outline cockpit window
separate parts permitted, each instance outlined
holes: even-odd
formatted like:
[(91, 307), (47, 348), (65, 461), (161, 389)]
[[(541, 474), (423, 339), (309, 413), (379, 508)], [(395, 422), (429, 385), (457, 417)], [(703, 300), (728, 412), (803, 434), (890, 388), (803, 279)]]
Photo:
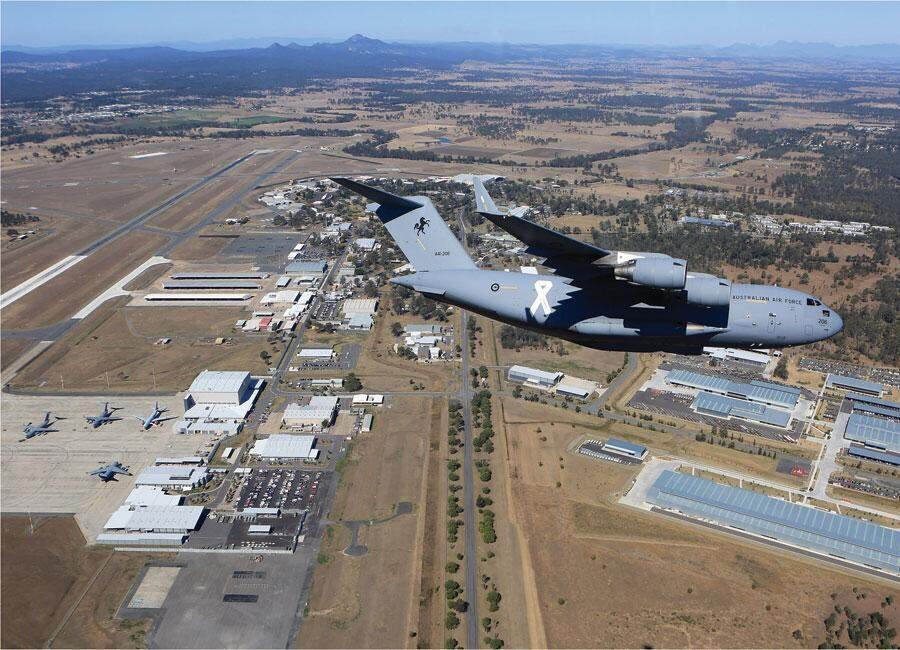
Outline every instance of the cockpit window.
[(813, 306), (815, 305), (815, 301), (811, 298), (807, 298), (806, 301), (807, 306)]
[(826, 309), (823, 309), (822, 311), (822, 315), (826, 317), (830, 317), (831, 313), (830, 310)]

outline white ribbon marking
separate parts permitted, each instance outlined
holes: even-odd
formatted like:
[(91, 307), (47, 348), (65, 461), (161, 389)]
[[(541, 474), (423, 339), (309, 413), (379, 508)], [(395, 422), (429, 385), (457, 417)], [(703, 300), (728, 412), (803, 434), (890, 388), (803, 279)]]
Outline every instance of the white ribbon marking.
[(539, 306), (543, 311), (545, 317), (549, 315), (552, 311), (547, 298), (549, 292), (553, 285), (552, 281), (540, 280), (534, 282), (534, 288), (536, 292), (536, 297), (530, 309), (531, 313), (534, 315)]

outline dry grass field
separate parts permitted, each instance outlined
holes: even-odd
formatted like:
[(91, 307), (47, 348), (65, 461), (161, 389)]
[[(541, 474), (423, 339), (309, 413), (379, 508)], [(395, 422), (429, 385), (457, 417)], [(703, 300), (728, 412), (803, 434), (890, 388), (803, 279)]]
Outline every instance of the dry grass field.
[[(116, 392), (178, 391), (186, 389), (196, 374), (204, 369), (245, 369), (255, 374), (265, 373), (267, 367), (258, 356), (262, 349), (272, 350), (263, 337), (236, 337), (233, 342), (215, 346), (214, 338), (231, 336), (234, 321), (247, 315), (240, 308), (226, 307), (117, 307), (108, 302), (68, 333), (46, 352), (28, 365), (14, 379), (12, 384), (15, 388), (34, 390), (60, 390), (60, 376), (72, 389), (102, 392), (107, 389), (107, 377)], [(161, 337), (172, 338), (171, 344), (163, 345), (154, 344)]]
[[(330, 518), (333, 522), (323, 543), (310, 597), (308, 615), (302, 625), (295, 647), (405, 647), (416, 644), (410, 633), (417, 627), (421, 553), (428, 551), (420, 545), (424, 512), (422, 497), (425, 491), (432, 425), (440, 422), (440, 410), (445, 407), (444, 401), (430, 398), (396, 398), (376, 412), (373, 431), (357, 437), (342, 466), (340, 483)], [(361, 557), (348, 557), (341, 552), (349, 542), (349, 535), (339, 521), (376, 519), (392, 515), (397, 502), (413, 502), (413, 512), (384, 523), (360, 528), (359, 542), (368, 546), (368, 553)]]
[[(809, 647), (824, 639), (821, 621), (828, 612), (831, 592), (847, 591), (849, 585), (867, 589), (874, 602), (897, 591), (881, 582), (845, 575), (823, 564), (673, 521), (663, 516), (634, 511), (615, 503), (637, 470), (569, 453), (567, 448), (583, 427), (571, 427), (569, 413), (557, 419), (544, 407), (504, 403), (514, 504), (528, 542), (548, 645), (555, 647), (633, 647), (637, 645), (721, 647)], [(762, 475), (752, 456), (732, 453), (728, 467)], [(600, 436), (616, 435), (638, 440), (617, 426)], [(659, 433), (648, 434), (643, 444), (658, 444)], [(792, 635), (799, 628), (804, 641), (795, 640)]]
[(132, 581), (149, 555), (138, 553), (114, 553), (109, 548), (89, 548), (72, 517), (33, 517), (4, 515), (2, 519), (2, 587), (0, 591), (3, 613), (1, 645), (5, 648), (44, 647), (53, 636), (53, 647), (106, 647), (137, 648), (145, 646), (146, 621), (115, 621), (113, 616)]
[(203, 261), (215, 258), (233, 239), (228, 236), (203, 236), (202, 234), (191, 238), (175, 247), (170, 254), (169, 258), (174, 260), (193, 261)]
[(21, 298), (2, 311), (2, 325), (5, 330), (20, 330), (52, 325), (72, 316), (81, 308), (134, 268), (151, 256), (167, 239), (163, 236), (142, 232), (131, 232), (102, 247), (74, 266)]

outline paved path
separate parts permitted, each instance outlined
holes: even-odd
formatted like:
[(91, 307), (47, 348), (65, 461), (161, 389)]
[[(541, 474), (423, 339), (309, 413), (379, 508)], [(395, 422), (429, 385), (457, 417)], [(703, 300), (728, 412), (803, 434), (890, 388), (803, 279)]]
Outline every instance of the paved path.
[(4, 293), (0, 297), (0, 309), (4, 308), (66, 271), (82, 260), (86, 258), (86, 255), (72, 255), (63, 259), (26, 280)]

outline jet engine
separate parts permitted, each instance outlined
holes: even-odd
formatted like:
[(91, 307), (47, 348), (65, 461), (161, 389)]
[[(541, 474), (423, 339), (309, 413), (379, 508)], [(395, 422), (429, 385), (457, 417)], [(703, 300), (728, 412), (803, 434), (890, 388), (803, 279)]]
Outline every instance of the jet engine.
[(693, 304), (712, 307), (723, 307), (729, 305), (731, 296), (731, 281), (708, 274), (700, 273), (692, 273), (687, 276), (684, 288), (684, 297), (687, 302)]
[(663, 289), (672, 289), (679, 290), (685, 288), (686, 278), (686, 260), (660, 256), (633, 259), (624, 264), (615, 267), (614, 274), (617, 278), (623, 279), (640, 285)]

